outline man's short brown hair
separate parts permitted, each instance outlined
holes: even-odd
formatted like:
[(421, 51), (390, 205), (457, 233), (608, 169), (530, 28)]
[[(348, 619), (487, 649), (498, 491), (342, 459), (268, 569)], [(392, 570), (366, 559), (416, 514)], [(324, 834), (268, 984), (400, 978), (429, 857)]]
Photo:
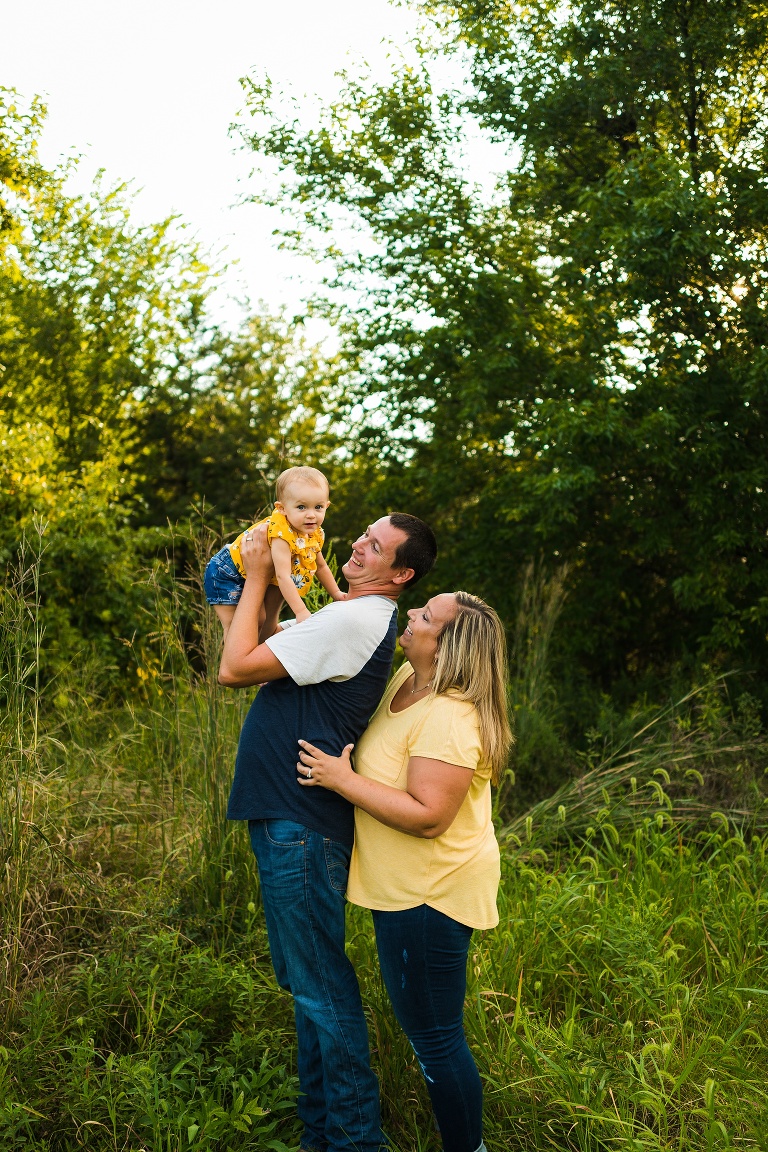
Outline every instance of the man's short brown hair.
[(394, 569), (409, 568), (414, 569), (414, 576), (402, 588), (412, 586), (432, 569), (437, 557), (437, 544), (433, 531), (425, 522), (410, 514), (396, 512), (389, 514), (390, 524), (406, 534), (406, 539), (398, 545), (393, 562)]

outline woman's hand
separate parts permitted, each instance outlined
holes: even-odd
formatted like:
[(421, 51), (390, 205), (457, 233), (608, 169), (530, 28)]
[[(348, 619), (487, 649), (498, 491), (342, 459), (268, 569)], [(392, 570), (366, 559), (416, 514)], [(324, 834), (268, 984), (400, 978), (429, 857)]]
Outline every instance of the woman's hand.
[(351, 764), (351, 755), (354, 745), (348, 744), (338, 758), (323, 752), (314, 746), (303, 740), (298, 741), (301, 748), (297, 769), (300, 774), (298, 780), (301, 785), (311, 787), (317, 785), (336, 792), (341, 792), (346, 784), (355, 774)]
[(274, 565), (271, 550), (267, 538), (267, 526), (263, 524), (246, 532), (240, 544), (240, 553), (246, 576), (262, 573), (270, 580), (274, 574)]

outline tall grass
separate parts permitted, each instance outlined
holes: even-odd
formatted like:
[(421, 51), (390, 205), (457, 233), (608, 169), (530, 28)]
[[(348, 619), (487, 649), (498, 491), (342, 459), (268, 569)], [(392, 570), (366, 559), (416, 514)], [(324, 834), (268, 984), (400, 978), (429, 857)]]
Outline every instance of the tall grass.
[(495, 800), (496, 811), (505, 816), (554, 789), (571, 767), (572, 755), (564, 744), (558, 725), (558, 705), (550, 668), (553, 635), (565, 601), (567, 568), (563, 567), (550, 575), (533, 563), (524, 570), (520, 592), (520, 605), (513, 627), (510, 650), (510, 700), (513, 715), (516, 744), (513, 769), (509, 770), (501, 781)]
[[(219, 627), (200, 597), (199, 576), (213, 538), (197, 528), (182, 544), (198, 557), (185, 581), (173, 579), (174, 556), (148, 574), (156, 601), (145, 636), (133, 640), (133, 688), (125, 701), (103, 700), (87, 660), (45, 686), (39, 675), (41, 531), (3, 594), (0, 663), (2, 770), (2, 1016), (0, 1020), (0, 1150), (14, 1152), (234, 1150), (295, 1147), (295, 1059), (290, 998), (274, 984), (247, 835), (223, 819), (238, 734), (251, 694), (227, 692), (216, 681)], [(504, 860), (499, 929), (474, 938), (465, 1021), (485, 1084), (488, 1149), (661, 1150), (763, 1149), (768, 1075), (768, 967), (765, 958), (768, 864), (764, 798), (768, 751), (758, 723), (731, 719), (717, 687), (709, 685), (591, 760), (582, 776), (500, 828)], [(368, 912), (349, 908), (349, 950), (360, 976), (394, 1152), (439, 1149), (420, 1070), (392, 1016), (379, 973)], [(548, 706), (543, 631), (529, 671), (518, 656), (518, 700), (541, 714)], [(554, 620), (559, 590), (553, 585), (536, 610)]]
[(39, 623), (39, 576), (44, 527), (41, 523), (31, 545), (25, 539), (9, 582), (0, 594), (0, 798), (0, 925), (2, 929), (2, 985), (5, 990), (2, 1005), (5, 1010), (15, 996), (21, 974), (33, 952), (26, 937), (27, 920), (26, 910), (35, 876), (40, 837), (45, 839), (45, 831), (33, 818), (38, 814), (35, 792), (40, 786), (39, 762), (39, 672), (42, 635)]
[(493, 1128), (498, 1135), (517, 1133), (513, 1146), (544, 1148), (703, 1149), (764, 1146), (766, 1039), (765, 885), (767, 839), (743, 836), (719, 822), (684, 843), (677, 829), (659, 828), (655, 819), (645, 818), (638, 826), (549, 861), (524, 854), (508, 857), (504, 923), (491, 947), (485, 941), (476, 953), (471, 1027), (477, 1050), (483, 1054)]
[[(227, 893), (230, 888), (254, 883), (255, 872), (252, 855), (240, 828), (226, 821), (226, 805), (239, 732), (253, 693), (225, 691), (217, 682), (222, 632), (216, 616), (205, 603), (202, 588), (204, 568), (216, 546), (216, 536), (201, 518), (190, 526), (183, 540), (193, 559), (185, 579), (168, 579), (167, 571), (156, 569), (148, 576), (154, 592), (153, 627), (149, 629), (148, 694), (151, 715), (159, 733), (166, 726), (165, 738), (157, 741), (159, 774), (170, 767), (172, 789), (169, 808), (173, 822), (173, 852), (186, 849), (190, 880), (188, 894), (198, 910), (217, 908), (224, 924), (227, 918)], [(190, 807), (199, 819), (190, 821)], [(176, 565), (171, 556), (169, 566), (172, 572)]]
[(611, 749), (596, 764), (505, 825), (503, 837), (517, 844), (543, 845), (598, 835), (604, 840), (616, 837), (618, 828), (635, 826), (650, 812), (660, 827), (674, 825), (695, 827), (713, 817), (735, 827), (745, 825), (759, 832), (768, 828), (768, 795), (765, 788), (765, 742), (759, 730), (747, 731), (738, 723), (729, 723), (718, 707), (714, 726), (708, 710), (718, 693), (724, 694), (726, 684), (721, 680), (696, 689), (643, 724), (634, 734)]
[(62, 829), (65, 824), (67, 804), (58, 789), (58, 769), (66, 750), (61, 740), (60, 723), (50, 720), (51, 699), (61, 693), (58, 681), (49, 682), (44, 689), (41, 680), (41, 656), (44, 637), (40, 621), (41, 575), (45, 549), (46, 524), (36, 521), (33, 535), (23, 540), (10, 577), (0, 592), (0, 1026), (7, 1026), (25, 989), (48, 977), (70, 955), (72, 939), (81, 932), (84, 921), (98, 913), (98, 895), (88, 895), (93, 886), (87, 873), (80, 867)]
[[(735, 835), (720, 822), (684, 843), (676, 829), (660, 828), (649, 818), (613, 841), (588, 844), (550, 855), (513, 850), (504, 856), (499, 929), (476, 938), (472, 948), (465, 1022), (486, 1090), (486, 1139), (489, 1149), (586, 1150), (764, 1148), (768, 1027), (768, 972), (764, 956), (768, 838)], [(379, 1070), (385, 1090), (386, 1118), (402, 1152), (440, 1146), (432, 1135), (419, 1069), (392, 1017), (377, 971), (366, 915), (355, 911), (354, 957), (373, 1016)]]

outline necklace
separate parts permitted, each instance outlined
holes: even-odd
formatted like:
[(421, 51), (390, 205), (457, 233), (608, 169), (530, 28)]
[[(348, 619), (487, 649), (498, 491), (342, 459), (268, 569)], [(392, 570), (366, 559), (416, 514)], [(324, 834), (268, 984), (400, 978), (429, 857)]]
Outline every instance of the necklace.
[(411, 695), (420, 693), (424, 691), (432, 686), (433, 681), (431, 680), (421, 688), (417, 689), (415, 686), (416, 682), (416, 675), (414, 672), (414, 687), (410, 691)]

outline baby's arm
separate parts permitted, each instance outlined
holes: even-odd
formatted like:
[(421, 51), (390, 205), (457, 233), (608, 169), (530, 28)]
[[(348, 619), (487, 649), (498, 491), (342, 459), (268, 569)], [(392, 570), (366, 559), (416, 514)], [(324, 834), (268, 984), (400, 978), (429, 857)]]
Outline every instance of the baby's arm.
[(318, 552), (316, 555), (317, 573), (318, 580), (334, 601), (346, 600), (349, 594), (341, 592), (335, 579), (322, 553)]
[(297, 623), (308, 619), (311, 615), (299, 594), (291, 578), (291, 551), (288, 542), (283, 539), (275, 538), (270, 544), (274, 566), (279, 588), (286, 603), (293, 612)]

